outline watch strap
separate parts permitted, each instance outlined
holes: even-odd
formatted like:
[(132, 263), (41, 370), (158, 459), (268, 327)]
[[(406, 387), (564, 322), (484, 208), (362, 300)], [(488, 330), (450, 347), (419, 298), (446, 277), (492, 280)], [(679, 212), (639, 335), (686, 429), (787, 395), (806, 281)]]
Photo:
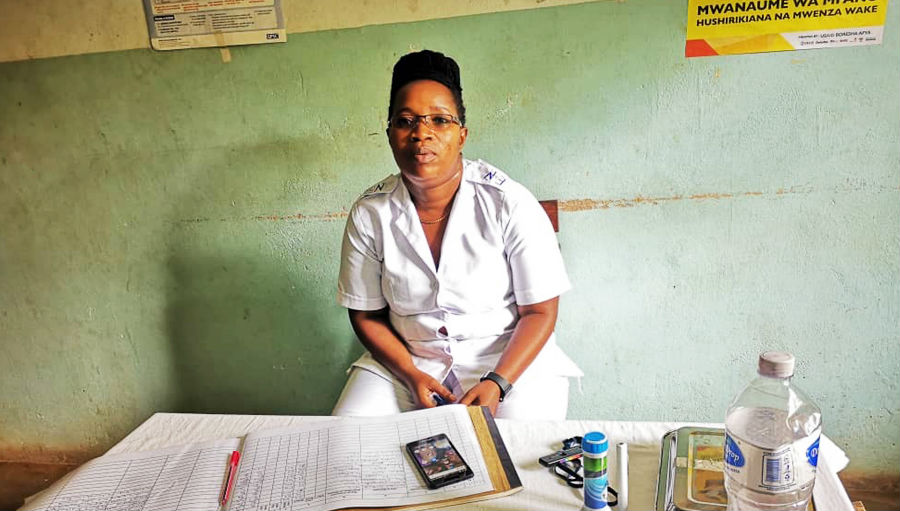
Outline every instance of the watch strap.
[(499, 387), (500, 391), (500, 401), (502, 402), (511, 390), (512, 388), (512, 384), (500, 375), (492, 371), (484, 373), (480, 379), (482, 381), (489, 380), (493, 382)]

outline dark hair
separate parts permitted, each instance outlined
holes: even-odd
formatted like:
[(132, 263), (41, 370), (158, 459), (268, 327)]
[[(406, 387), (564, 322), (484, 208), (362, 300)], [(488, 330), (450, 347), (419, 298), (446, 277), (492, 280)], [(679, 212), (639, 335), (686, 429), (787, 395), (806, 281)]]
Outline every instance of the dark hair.
[(410, 82), (426, 79), (436, 81), (448, 87), (452, 92), (461, 124), (465, 126), (465, 107), (463, 102), (459, 68), (455, 61), (441, 53), (427, 50), (405, 54), (398, 60), (393, 69), (388, 116), (389, 120), (393, 113), (395, 96), (398, 90)]

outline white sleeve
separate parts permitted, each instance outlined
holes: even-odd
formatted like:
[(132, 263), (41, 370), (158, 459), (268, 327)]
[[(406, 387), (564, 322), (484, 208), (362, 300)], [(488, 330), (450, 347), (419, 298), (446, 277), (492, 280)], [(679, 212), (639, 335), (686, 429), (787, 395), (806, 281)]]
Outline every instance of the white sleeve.
[(504, 232), (506, 252), (512, 274), (513, 288), (517, 304), (524, 305), (538, 303), (559, 296), (571, 288), (555, 233), (546, 213), (535, 198), (522, 186), (514, 203), (509, 204), (509, 220)]
[(350, 309), (361, 310), (377, 310), (385, 307), (387, 303), (383, 295), (381, 286), (382, 262), (373, 234), (371, 226), (367, 229), (359, 226), (359, 210), (355, 205), (349, 214), (343, 237), (338, 285), (337, 301), (339, 305)]

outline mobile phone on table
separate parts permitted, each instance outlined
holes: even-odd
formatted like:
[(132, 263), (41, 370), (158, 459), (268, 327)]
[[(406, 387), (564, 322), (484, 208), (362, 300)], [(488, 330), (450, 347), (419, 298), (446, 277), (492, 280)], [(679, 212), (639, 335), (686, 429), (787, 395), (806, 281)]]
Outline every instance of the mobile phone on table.
[(470, 468), (450, 441), (446, 434), (441, 433), (427, 438), (408, 443), (406, 449), (412, 459), (413, 463), (429, 488), (434, 489), (442, 487), (472, 478), (474, 474)]

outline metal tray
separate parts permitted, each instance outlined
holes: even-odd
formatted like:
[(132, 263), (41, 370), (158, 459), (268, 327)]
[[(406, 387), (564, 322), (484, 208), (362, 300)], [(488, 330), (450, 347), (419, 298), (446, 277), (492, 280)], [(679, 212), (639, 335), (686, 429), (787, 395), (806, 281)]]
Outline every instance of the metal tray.
[[(719, 428), (684, 427), (666, 433), (662, 440), (655, 504), (655, 511), (725, 511), (727, 504), (727, 496), (724, 485), (724, 430)], [(811, 499), (808, 510), (814, 511), (815, 508)]]
[(685, 427), (668, 432), (663, 436), (655, 503), (657, 511), (725, 511), (727, 503), (723, 475), (723, 462), (724, 430), (712, 428)]

